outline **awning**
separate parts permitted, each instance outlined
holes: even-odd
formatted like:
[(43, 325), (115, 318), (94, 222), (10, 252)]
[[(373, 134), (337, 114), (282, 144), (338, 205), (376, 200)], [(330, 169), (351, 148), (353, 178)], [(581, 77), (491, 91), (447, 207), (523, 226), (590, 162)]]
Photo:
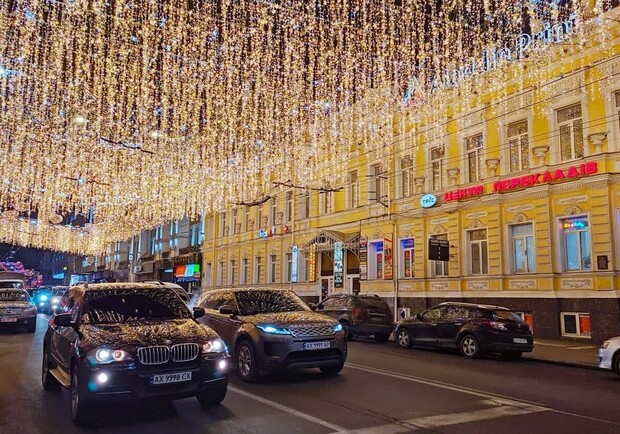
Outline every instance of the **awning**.
[(300, 251), (309, 251), (314, 246), (314, 251), (319, 252), (334, 252), (335, 244), (338, 242), (342, 243), (343, 249), (352, 251), (353, 253), (357, 255), (359, 250), (359, 245), (360, 233), (344, 234), (340, 232), (328, 230), (322, 230), (306, 244), (300, 248)]

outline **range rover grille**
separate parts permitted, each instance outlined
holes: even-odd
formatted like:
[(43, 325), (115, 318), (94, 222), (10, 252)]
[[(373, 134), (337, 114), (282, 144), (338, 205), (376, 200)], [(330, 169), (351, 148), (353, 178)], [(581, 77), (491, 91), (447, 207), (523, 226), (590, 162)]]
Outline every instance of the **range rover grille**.
[(335, 334), (334, 325), (328, 324), (321, 325), (311, 325), (290, 327), (290, 331), (293, 337), (306, 337), (327, 336)]

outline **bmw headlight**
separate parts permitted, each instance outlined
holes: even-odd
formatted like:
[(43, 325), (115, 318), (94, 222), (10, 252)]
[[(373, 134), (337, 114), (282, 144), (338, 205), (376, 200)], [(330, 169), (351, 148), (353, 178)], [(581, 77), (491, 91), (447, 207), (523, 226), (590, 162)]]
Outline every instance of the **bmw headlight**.
[(274, 325), (258, 324), (256, 327), (260, 329), (262, 331), (269, 334), (289, 335), (290, 333), (289, 329), (273, 326)]
[(202, 346), (202, 350), (204, 354), (208, 354), (221, 353), (226, 352), (226, 346), (224, 342), (220, 339), (216, 338), (209, 341)]
[(339, 332), (343, 331), (343, 325), (340, 323), (339, 323), (334, 326), (334, 332)]
[(91, 360), (91, 363), (98, 364), (107, 364), (115, 362), (119, 362), (132, 360), (131, 355), (125, 351), (116, 349), (106, 348), (99, 348), (89, 352), (88, 358)]

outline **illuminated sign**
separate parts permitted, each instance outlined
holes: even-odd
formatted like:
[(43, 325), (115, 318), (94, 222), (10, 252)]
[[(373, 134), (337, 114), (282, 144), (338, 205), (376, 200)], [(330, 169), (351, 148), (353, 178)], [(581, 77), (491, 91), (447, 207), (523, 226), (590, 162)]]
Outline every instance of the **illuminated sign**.
[(493, 182), (493, 192), (498, 192), (510, 190), (522, 187), (527, 187), (540, 184), (543, 184), (566, 179), (571, 179), (597, 173), (598, 167), (596, 162), (589, 162), (576, 166), (572, 166), (567, 169), (558, 169), (554, 171), (546, 171), (543, 173), (539, 173)]
[(446, 192), (444, 195), (444, 200), (445, 202), (469, 198), (476, 197), (482, 195), (484, 188), (481, 184), (476, 186), (469, 187)]
[(259, 235), (258, 233), (259, 238), (266, 238), (271, 237), (277, 233), (277, 229), (275, 226), (271, 226), (270, 228), (264, 229), (259, 230)]
[(334, 279), (334, 288), (343, 288), (343, 243), (339, 241), (335, 243), (334, 251), (333, 264), (334, 273), (333, 271)]
[(434, 206), (437, 202), (437, 198), (435, 195), (431, 194), (424, 194), (420, 199), (420, 204), (422, 208), (430, 208)]
[(295, 284), (298, 280), (298, 250), (299, 252), (298, 246), (293, 246), (292, 248), (291, 269), (291, 282)]
[(175, 267), (174, 272), (174, 276), (178, 278), (186, 277), (199, 278), (200, 276), (200, 264), (189, 264), (185, 265), (180, 265)]

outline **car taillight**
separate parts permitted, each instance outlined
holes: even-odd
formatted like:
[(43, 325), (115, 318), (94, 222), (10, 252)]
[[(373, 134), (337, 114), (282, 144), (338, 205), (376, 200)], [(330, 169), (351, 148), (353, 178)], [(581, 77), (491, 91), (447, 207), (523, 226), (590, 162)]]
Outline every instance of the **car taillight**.
[(354, 310), (354, 318), (356, 319), (360, 319), (362, 317), (362, 313), (361, 309), (356, 307)]
[(496, 321), (484, 320), (483, 322), (482, 320), (482, 325), (488, 327), (499, 330), (505, 330), (507, 329), (505, 324), (501, 322)]

